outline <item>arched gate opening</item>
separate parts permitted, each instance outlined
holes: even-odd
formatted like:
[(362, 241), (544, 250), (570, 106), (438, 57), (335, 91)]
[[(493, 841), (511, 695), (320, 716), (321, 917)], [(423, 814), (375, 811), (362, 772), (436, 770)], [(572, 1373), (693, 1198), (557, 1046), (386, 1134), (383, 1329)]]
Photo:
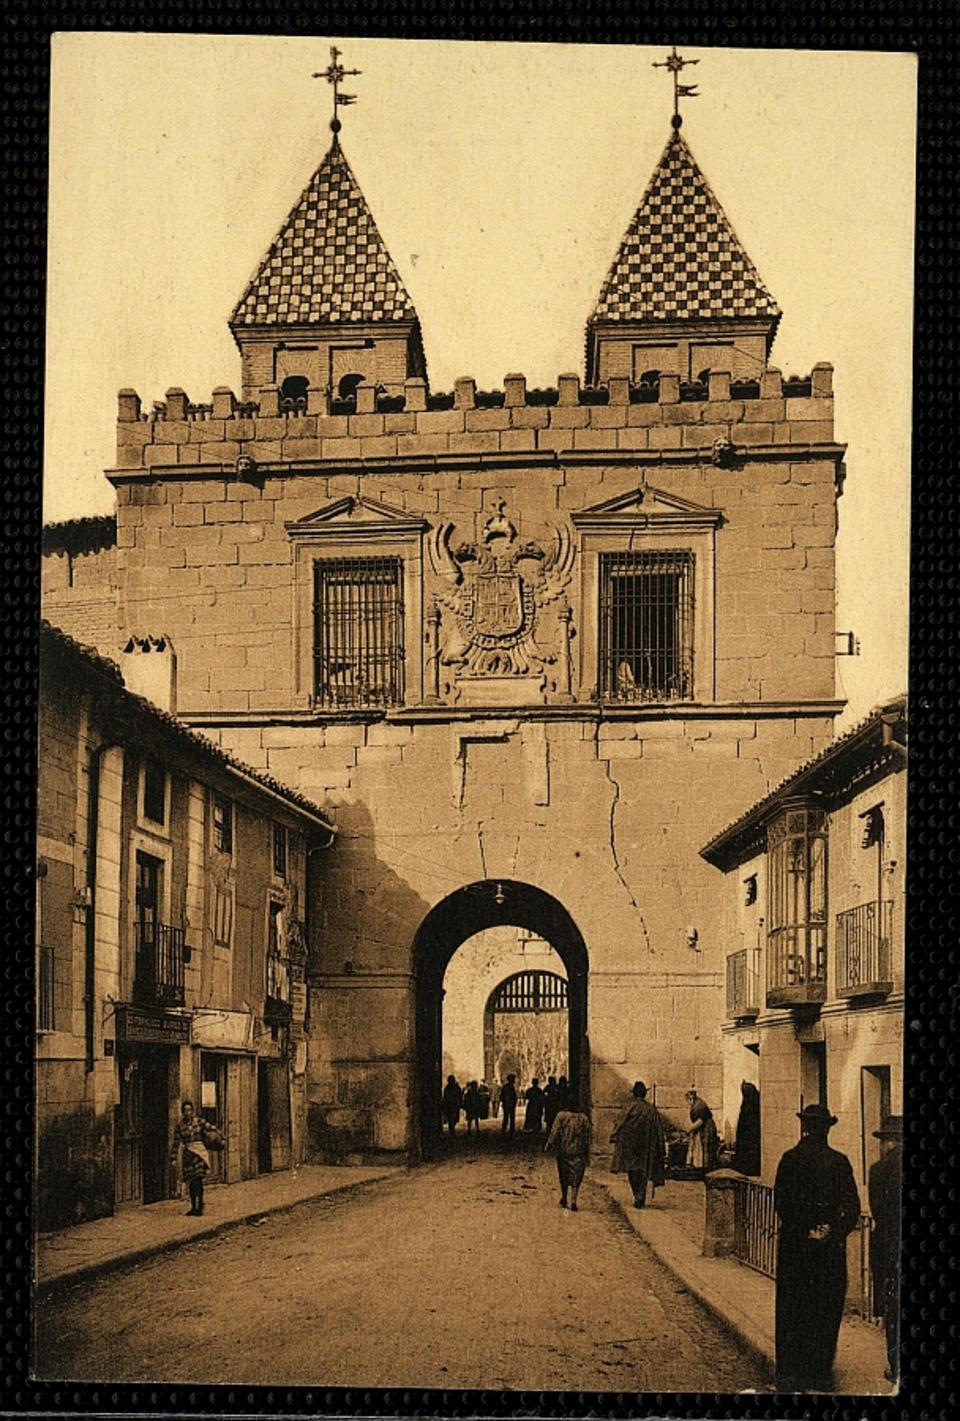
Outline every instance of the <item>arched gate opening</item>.
[(466, 940), (492, 927), (512, 926), (529, 931), (550, 944), (562, 960), (567, 976), (568, 1045), (569, 1079), (578, 1089), (583, 1106), (589, 1110), (589, 1076), (590, 1056), (587, 1035), (587, 990), (589, 965), (586, 945), (572, 917), (557, 899), (530, 884), (508, 880), (486, 880), (461, 887), (434, 907), (423, 920), (414, 941), (417, 1002), (416, 1025), (416, 1057), (418, 1088), (416, 1129), (420, 1155), (429, 1156), (436, 1152), (441, 1136), (443, 976), (453, 955)]
[[(513, 1070), (525, 1081), (537, 1076), (542, 1084), (551, 1077), (569, 1076), (568, 985), (566, 979), (551, 971), (534, 970), (514, 973), (498, 984), (487, 998), (483, 1016), (484, 1075), (486, 1081), (503, 1080), (508, 1070)], [(508, 1029), (518, 1024), (522, 1027), (519, 1033)]]

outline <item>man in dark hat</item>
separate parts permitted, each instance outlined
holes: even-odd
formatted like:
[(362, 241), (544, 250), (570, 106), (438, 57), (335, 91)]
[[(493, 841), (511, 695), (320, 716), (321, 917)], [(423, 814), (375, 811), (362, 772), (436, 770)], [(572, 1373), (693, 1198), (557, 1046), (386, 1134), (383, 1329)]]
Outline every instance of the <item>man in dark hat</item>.
[(776, 1357), (777, 1389), (781, 1392), (831, 1392), (833, 1366), (847, 1288), (846, 1238), (859, 1222), (860, 1202), (851, 1164), (845, 1156), (829, 1147), (826, 1136), (836, 1119), (823, 1104), (806, 1106), (799, 1114), (802, 1137), (797, 1145), (783, 1154), (775, 1177), (774, 1202), (780, 1221), (776, 1289)]
[(900, 1271), (903, 1120), (901, 1115), (888, 1115), (875, 1135), (880, 1141), (881, 1156), (869, 1171), (868, 1193), (873, 1225), (870, 1241), (870, 1260), (873, 1285), (874, 1311), (884, 1319), (888, 1364), (885, 1374), (890, 1381), (896, 1381), (899, 1370)]
[(636, 1081), (633, 1087), (633, 1101), (623, 1120), (615, 1129), (610, 1137), (614, 1145), (611, 1173), (627, 1173), (636, 1209), (645, 1207), (648, 1179), (655, 1187), (662, 1187), (665, 1179), (665, 1139), (663, 1123), (657, 1110), (646, 1098), (647, 1088), (643, 1081)]

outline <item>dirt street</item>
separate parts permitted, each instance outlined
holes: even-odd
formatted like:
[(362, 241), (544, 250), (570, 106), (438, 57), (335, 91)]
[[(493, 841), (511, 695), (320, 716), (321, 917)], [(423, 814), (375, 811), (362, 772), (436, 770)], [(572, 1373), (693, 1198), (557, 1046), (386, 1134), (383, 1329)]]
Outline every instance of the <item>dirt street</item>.
[(559, 1209), (554, 1160), (525, 1150), (492, 1154), (487, 1139), (479, 1149), (459, 1139), (452, 1157), (347, 1195), (309, 1202), (287, 1213), (241, 1227), (44, 1300), (37, 1312), (37, 1375), (57, 1379), (542, 1390), (727, 1392), (758, 1385), (748, 1356), (671, 1277), (623, 1222), (602, 1190), (586, 1181), (578, 1214)]

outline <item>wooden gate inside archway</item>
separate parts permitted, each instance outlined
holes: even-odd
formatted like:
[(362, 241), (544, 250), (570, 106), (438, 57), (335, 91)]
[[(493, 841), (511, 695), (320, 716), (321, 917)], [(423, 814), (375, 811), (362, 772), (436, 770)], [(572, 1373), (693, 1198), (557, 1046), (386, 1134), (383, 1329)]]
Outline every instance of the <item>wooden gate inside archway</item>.
[(483, 1031), (484, 1057), (484, 1078), (491, 1083), (504, 1080), (508, 1072), (515, 1072), (519, 1081), (527, 1083), (534, 1077), (544, 1080), (569, 1075), (569, 1048), (568, 1025), (569, 996), (567, 980), (555, 973), (541, 970), (514, 973), (500, 983), (490, 995), (485, 1005)]

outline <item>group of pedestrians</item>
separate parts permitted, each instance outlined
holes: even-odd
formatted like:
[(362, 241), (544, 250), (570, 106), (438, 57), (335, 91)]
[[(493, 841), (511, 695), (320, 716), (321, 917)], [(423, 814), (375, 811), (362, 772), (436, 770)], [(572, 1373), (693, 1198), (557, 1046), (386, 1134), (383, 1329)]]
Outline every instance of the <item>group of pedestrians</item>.
[[(495, 1084), (492, 1088), (484, 1081), (470, 1081), (464, 1089), (453, 1074), (448, 1076), (441, 1098), (441, 1109), (443, 1121), (449, 1133), (455, 1134), (462, 1113), (466, 1118), (467, 1133), (480, 1132), (480, 1119), (486, 1119), (492, 1113), (495, 1119), (502, 1111), (501, 1132), (510, 1135), (516, 1133), (516, 1111), (521, 1098), (515, 1073), (510, 1073), (502, 1084)], [(550, 1076), (545, 1087), (541, 1086), (539, 1077), (534, 1077), (522, 1097), (524, 1105), (524, 1132), (536, 1134), (550, 1132), (555, 1118), (569, 1091), (567, 1078)]]
[(471, 1081), (462, 1089), (452, 1073), (448, 1078), (442, 1094), (441, 1106), (444, 1123), (451, 1134), (455, 1133), (461, 1112), (465, 1115), (468, 1135), (472, 1130), (479, 1134), (481, 1119), (487, 1119), (493, 1106), (495, 1114), (494, 1093), (485, 1081)]

